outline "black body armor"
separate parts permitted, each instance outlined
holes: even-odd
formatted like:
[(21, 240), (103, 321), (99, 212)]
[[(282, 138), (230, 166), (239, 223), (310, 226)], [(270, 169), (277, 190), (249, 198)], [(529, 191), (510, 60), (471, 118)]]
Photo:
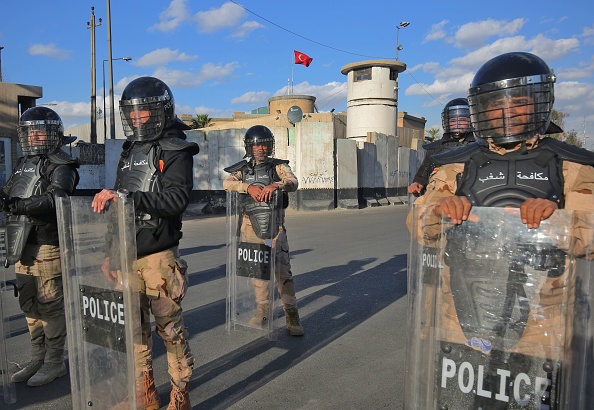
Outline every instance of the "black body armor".
[[(271, 158), (269, 158), (261, 164), (254, 165), (244, 160), (224, 169), (227, 172), (233, 173), (241, 170), (243, 182), (253, 185), (264, 187), (281, 180), (276, 171), (276, 166), (280, 164), (285, 164), (290, 161)], [(276, 235), (276, 232), (272, 232), (274, 222), (272, 219), (272, 207), (270, 203), (266, 202), (256, 202), (250, 195), (246, 194), (242, 196), (244, 202), (242, 205), (246, 214), (249, 218), (255, 233), (260, 239), (269, 239)], [(289, 204), (287, 194), (283, 192), (283, 196), (274, 194), (272, 201), (277, 200), (277, 209)]]
[[(46, 155), (21, 157), (3, 190), (9, 197), (27, 201), (24, 206), (27, 211), (34, 213), (35, 209), (46, 209), (51, 206), (47, 203), (55, 198), (70, 195), (78, 182), (78, 174), (69, 167), (58, 167), (63, 164), (78, 167), (78, 162), (59, 149)], [(4, 263), (6, 267), (17, 262), (20, 258), (26, 243), (49, 244), (58, 245), (57, 223), (55, 212), (49, 213), (40, 213), (33, 216), (7, 214), (5, 239), (6, 251), (6, 259)], [(51, 183), (50, 174), (56, 172), (53, 177), (54, 184), (50, 193), (49, 189)], [(29, 200), (34, 196), (40, 196), (39, 199)], [(49, 192), (52, 197), (43, 195)]]
[[(156, 141), (143, 143), (131, 142), (125, 142), (119, 164), (116, 185), (116, 189), (124, 188), (131, 192), (136, 192), (136, 191), (157, 193), (162, 191), (163, 187), (161, 181), (162, 175), (159, 162), (162, 151), (174, 151), (191, 150), (193, 154), (197, 153), (197, 145), (177, 137), (161, 138)], [(145, 212), (136, 211), (136, 224), (137, 230), (144, 228), (154, 228), (160, 225), (160, 218), (156, 218)]]
[(464, 175), (458, 178), (456, 196), (466, 196), (474, 206), (488, 206), (499, 207), (510, 206), (519, 207), (527, 198), (544, 198), (557, 202), (560, 208), (564, 207), (562, 164), (564, 160), (586, 165), (594, 165), (594, 153), (551, 138), (545, 138), (539, 142), (538, 146), (531, 150), (518, 150), (503, 156), (489, 151), (487, 147), (478, 142), (472, 143), (461, 149), (445, 153), (432, 157), (435, 162), (440, 165), (461, 162), (465, 163)]

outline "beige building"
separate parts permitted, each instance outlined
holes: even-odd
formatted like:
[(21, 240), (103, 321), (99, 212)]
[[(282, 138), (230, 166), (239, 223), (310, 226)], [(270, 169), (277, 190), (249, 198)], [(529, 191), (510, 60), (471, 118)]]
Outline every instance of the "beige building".
[(36, 100), (43, 97), (42, 87), (38, 86), (0, 82), (0, 183), (4, 185), (7, 176), (11, 171), (17, 159), (17, 149), (18, 137), (17, 128), (19, 119), (22, 112), (29, 108), (36, 106)]

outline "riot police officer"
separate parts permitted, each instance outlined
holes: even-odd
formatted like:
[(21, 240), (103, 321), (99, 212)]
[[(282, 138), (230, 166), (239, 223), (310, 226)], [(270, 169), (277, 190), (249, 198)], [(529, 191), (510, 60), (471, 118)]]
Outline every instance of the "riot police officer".
[[(96, 195), (92, 205), (95, 212), (101, 212), (109, 201), (116, 200), (118, 194), (126, 194), (133, 198), (136, 216), (137, 272), (141, 281), (140, 296), (142, 323), (142, 346), (135, 348), (138, 387), (145, 396), (138, 399), (147, 408), (159, 408), (159, 400), (154, 383), (152, 368), (150, 313), (154, 316), (156, 323), (156, 332), (164, 341), (167, 352), (168, 366), (172, 387), (168, 409), (191, 409), (188, 388), (194, 362), (189, 343), (189, 335), (183, 322), (181, 303), (188, 285), (187, 264), (179, 255), (178, 247), (182, 232), (182, 214), (188, 206), (193, 185), (193, 156), (199, 152), (199, 145), (187, 141), (183, 131), (190, 128), (176, 117), (174, 99), (170, 88), (162, 81), (153, 77), (140, 77), (129, 83), (123, 91), (120, 103), (120, 111), (126, 137), (118, 167), (114, 190), (105, 189)], [(117, 278), (116, 268), (107, 258), (102, 269), (108, 279), (115, 282)]]
[(440, 153), (449, 151), (463, 146), (474, 141), (474, 136), (472, 132), (468, 102), (467, 98), (457, 98), (448, 102), (442, 111), (442, 127), (444, 131), (443, 137), (436, 141), (423, 145), (423, 149), (427, 150), (424, 160), (413, 178), (413, 182), (408, 188), (408, 194), (419, 194), (423, 191), (429, 180), (431, 173), (434, 172), (435, 164), (431, 162), (431, 157)]
[[(501, 275), (509, 275), (507, 288), (497, 289), (489, 285), (490, 278), (484, 276), (484, 262), (473, 256), (462, 245), (464, 236), (480, 236), (480, 221), (469, 212), (473, 206), (519, 208), (520, 219), (527, 228), (536, 229), (558, 209), (594, 211), (594, 153), (545, 136), (549, 129), (553, 107), (555, 75), (541, 58), (527, 52), (511, 52), (496, 57), (486, 62), (474, 76), (468, 96), (471, 119), (477, 141), (457, 150), (437, 155), (432, 158), (440, 167), (430, 180), (426, 194), (417, 200), (419, 205), (426, 204), (423, 231), (425, 238), (435, 237), (440, 229), (441, 217), (449, 218), (454, 226), (446, 231), (447, 242), (443, 260), (449, 268), (449, 274), (442, 274), (443, 285), (441, 327), (469, 338), (475, 331), (494, 348), (490, 356), (481, 356), (483, 363), (495, 364), (498, 374), (523, 374), (543, 380), (548, 395), (539, 398), (534, 395), (527, 399), (553, 407), (562, 390), (571, 386), (561, 386), (556, 374), (547, 367), (553, 350), (567, 348), (572, 333), (552, 337), (558, 333), (571, 330), (565, 323), (559, 296), (573, 290), (571, 274), (563, 268), (564, 257), (553, 257), (560, 250), (554, 249), (547, 256), (548, 263), (555, 261), (560, 264), (543, 277), (537, 289), (526, 289), (520, 265), (511, 267)], [(462, 401), (474, 408), (508, 408), (500, 399), (482, 394), (469, 401), (467, 397), (458, 402), (447, 402), (449, 391), (438, 404), (452, 408), (467, 408)], [(473, 360), (472, 341), (448, 340), (449, 347), (455, 346), (466, 355), (462, 360)], [(484, 243), (472, 244), (475, 249), (489, 249), (489, 238), (485, 238)], [(485, 381), (493, 384), (496, 375), (485, 372)], [(512, 319), (512, 312), (521, 312), (519, 320)], [(537, 258), (528, 252), (523, 258)], [(510, 384), (509, 391), (521, 388)], [(476, 368), (479, 363), (470, 363)]]
[[(269, 225), (278, 226), (278, 232), (275, 236), (277, 253), (276, 258), (276, 267), (277, 285), (285, 313), (287, 329), (292, 336), (302, 336), (304, 332), (298, 313), (295, 291), (290, 262), (288, 241), (284, 224), (285, 213), (284, 208), (288, 203), (287, 193), (296, 191), (298, 187), (298, 181), (288, 164), (289, 160), (274, 159), (274, 136), (268, 127), (256, 125), (248, 129), (244, 137), (245, 157), (249, 160), (243, 160), (224, 169), (232, 174), (223, 181), (223, 188), (228, 191), (235, 191), (245, 194), (249, 194), (256, 204), (265, 206), (272, 200), (276, 191), (280, 191), (284, 199), (278, 222), (274, 224), (258, 215), (267, 215), (271, 218), (272, 212), (250, 213), (246, 212), (243, 218), (242, 225), (247, 236), (262, 237), (261, 232), (267, 231)], [(267, 318), (269, 310), (269, 290), (265, 280), (253, 279), (256, 295), (257, 313), (249, 322), (255, 325), (261, 325)]]
[(56, 198), (72, 195), (79, 180), (77, 169), (79, 163), (61, 150), (63, 139), (63, 123), (58, 114), (49, 108), (40, 106), (27, 109), (20, 118), (18, 132), (22, 153), (8, 181), (2, 191), (3, 208), (6, 215), (6, 265), (15, 264), (19, 295), (19, 304), (26, 318), (31, 338), (31, 361), (11, 377), (13, 382), (26, 382), (30, 386), (42, 386), (67, 373), (64, 361), (64, 349), (66, 337), (64, 302), (56, 212)]

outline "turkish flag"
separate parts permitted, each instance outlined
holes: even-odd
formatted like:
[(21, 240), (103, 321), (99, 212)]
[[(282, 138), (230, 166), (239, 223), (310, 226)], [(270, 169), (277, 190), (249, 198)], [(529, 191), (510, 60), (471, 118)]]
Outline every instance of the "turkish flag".
[(294, 50), (295, 62), (295, 64), (301, 64), (307, 66), (305, 67), (309, 67), (309, 66), (313, 60), (312, 58), (305, 54), (301, 52)]

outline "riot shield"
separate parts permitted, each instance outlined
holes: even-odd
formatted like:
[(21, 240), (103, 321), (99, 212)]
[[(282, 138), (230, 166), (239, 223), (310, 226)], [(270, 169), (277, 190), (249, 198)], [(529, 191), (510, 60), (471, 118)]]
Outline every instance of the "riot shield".
[(227, 318), (226, 325), (228, 330), (235, 330), (240, 328), (251, 329), (266, 335), (270, 340), (276, 340), (275, 324), (277, 317), (279, 299), (277, 294), (275, 273), (276, 267), (276, 237), (279, 231), (280, 212), (282, 211), (282, 197), (277, 191), (270, 203), (256, 202), (249, 195), (236, 192), (227, 192), (227, 267), (226, 271), (228, 284), (227, 309)]
[(586, 212), (558, 210), (537, 229), (529, 229), (521, 223), (518, 209), (488, 208), (474, 207), (471, 212), (471, 218), (456, 227), (446, 220), (441, 221), (423, 206), (414, 206), (417, 229), (413, 231), (409, 268), (409, 312), (408, 355), (405, 400), (405, 409), (557, 409), (570, 410), (590, 408), (591, 383), (592, 347), (594, 324), (590, 313), (593, 285), (591, 260), (593, 255), (594, 215)]
[[(136, 382), (134, 360), (134, 345), (140, 343), (140, 306), (134, 266), (136, 255), (134, 212), (132, 199), (119, 198), (117, 202), (112, 202), (104, 213), (94, 213), (91, 206), (92, 198), (86, 197), (58, 198), (57, 206), (64, 284), (65, 308), (67, 320), (68, 350), (73, 405), (74, 409), (92, 408), (103, 409), (125, 408), (130, 409), (140, 408), (141, 403), (136, 403)], [(101, 269), (114, 273), (117, 279), (111, 282)]]
[[(4, 403), (10, 404), (16, 402), (16, 392), (14, 382), (11, 382), (11, 372), (9, 366), (9, 362), (7, 354), (6, 343), (9, 336), (9, 318), (6, 309), (7, 304), (4, 298), (14, 297), (13, 289), (16, 284), (8, 282), (7, 274), (9, 270), (2, 265), (0, 268), (0, 395), (2, 395)], [(0, 260), (4, 261), (6, 252), (4, 242), (4, 220), (2, 220), (0, 231)]]

